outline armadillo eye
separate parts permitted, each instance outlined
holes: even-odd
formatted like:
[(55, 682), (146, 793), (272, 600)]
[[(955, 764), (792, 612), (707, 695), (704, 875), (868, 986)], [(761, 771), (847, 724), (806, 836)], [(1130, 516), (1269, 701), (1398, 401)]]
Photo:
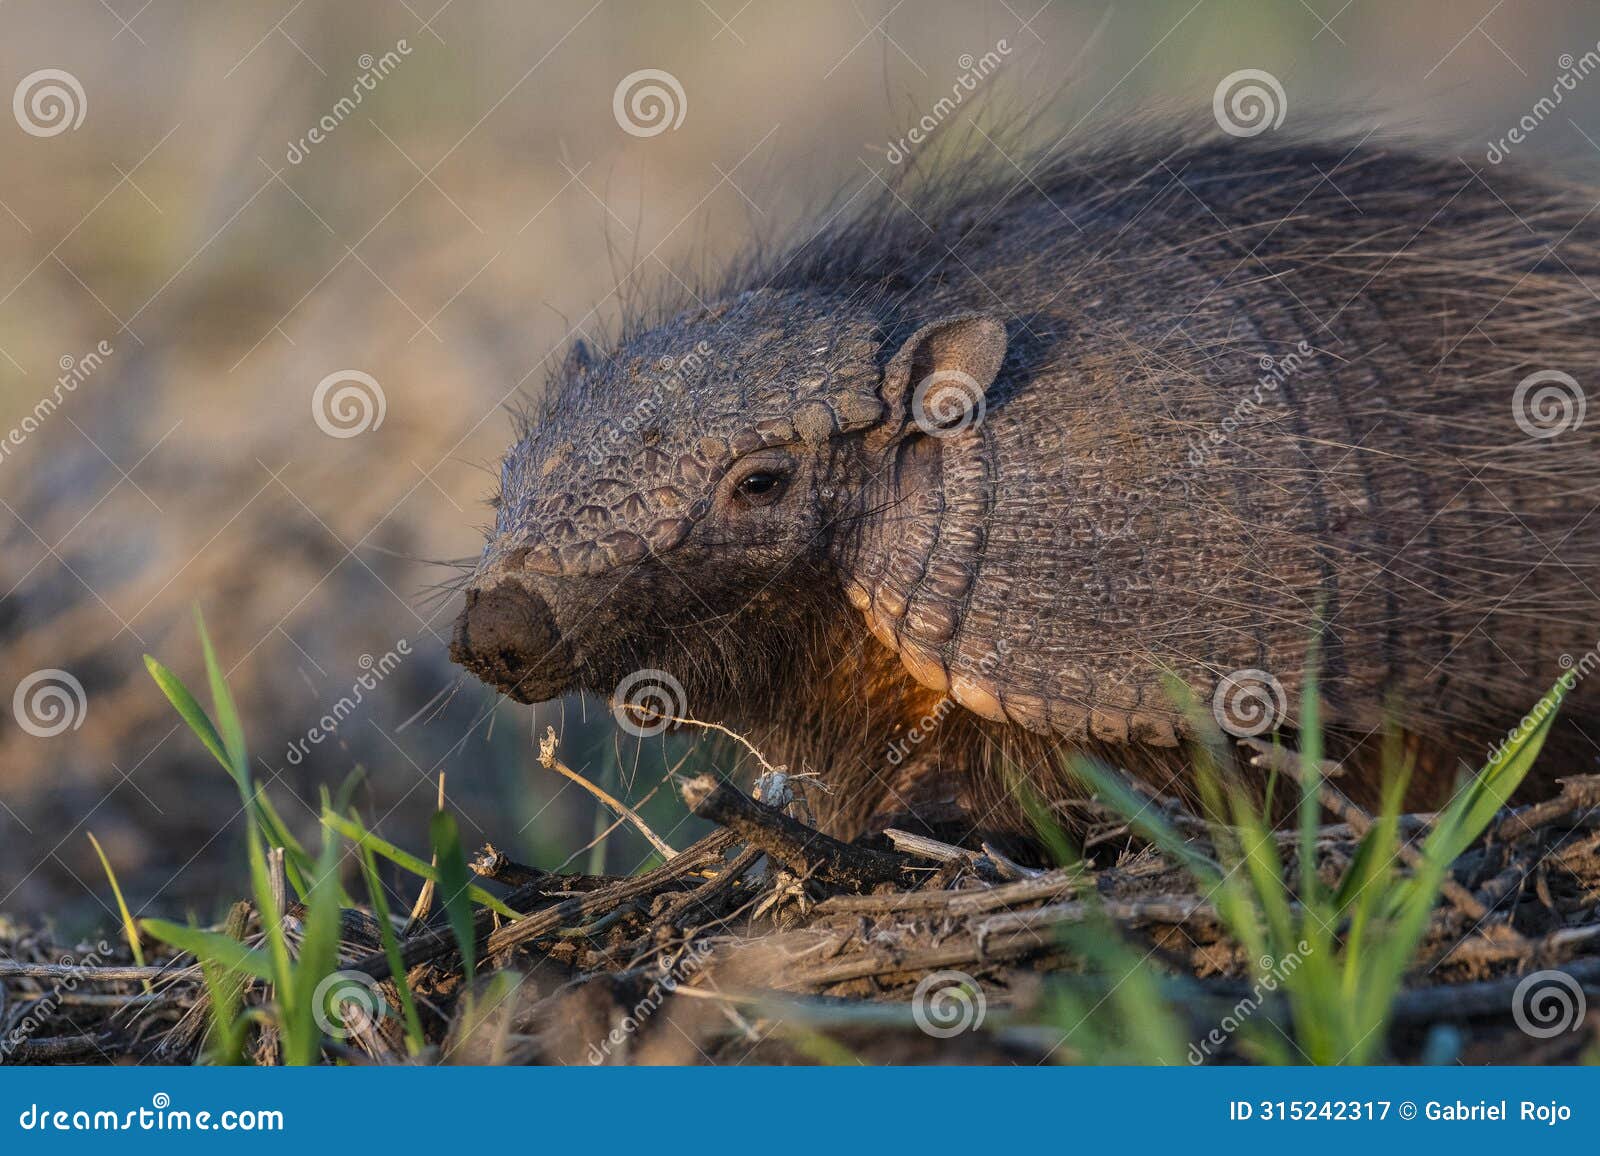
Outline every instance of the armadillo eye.
[(737, 492), (744, 498), (760, 501), (771, 501), (778, 496), (784, 481), (783, 475), (768, 471), (757, 471), (747, 476), (738, 483)]

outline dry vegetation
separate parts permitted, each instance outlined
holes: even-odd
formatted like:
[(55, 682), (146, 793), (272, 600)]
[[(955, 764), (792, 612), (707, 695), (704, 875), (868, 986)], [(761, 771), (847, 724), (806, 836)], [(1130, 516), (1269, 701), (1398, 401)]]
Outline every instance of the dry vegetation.
[[(411, 916), (393, 921), (423, 1040), (411, 1049), (400, 1013), (371, 1017), (346, 1003), (342, 1027), (319, 1042), (325, 1060), (354, 1062), (653, 1063), (819, 1062), (1185, 1062), (1189, 1046), (1235, 1015), (1241, 1023), (1205, 1055), (1211, 1063), (1252, 1059), (1264, 1031), (1295, 1037), (1294, 1013), (1282, 992), (1262, 994), (1261, 969), (1230, 933), (1226, 916), (1185, 867), (1132, 832), (1120, 813), (1094, 801), (1079, 806), (1090, 859), (1054, 871), (1023, 868), (989, 847), (974, 851), (896, 832), (893, 852), (837, 843), (792, 816), (798, 804), (770, 807), (705, 773), (679, 782), (685, 801), (719, 828), (647, 873), (620, 877), (552, 874), (517, 864), (487, 845), (470, 862), (522, 918), (480, 911), (475, 920), (477, 979), (465, 983), (461, 947), (443, 911), (429, 920), (430, 887)], [(1513, 1020), (1513, 995), (1524, 973), (1559, 965), (1594, 998), (1600, 987), (1600, 777), (1569, 778), (1559, 799), (1498, 814), (1482, 841), (1460, 860), (1421, 940), (1407, 987), (1396, 995), (1382, 1053), (1400, 1061), (1564, 1062), (1594, 1057), (1600, 1030), (1595, 1017), (1546, 1041), (1530, 1037)], [(123, 950), (90, 966), (62, 966), (63, 945), (13, 932), (3, 941), (6, 1030), (27, 1020), (33, 1030), (9, 1052), (12, 1062), (197, 1062), (207, 1049), (209, 986), (192, 956), (178, 954), (135, 966)], [(338, 969), (370, 977), (389, 1010), (403, 1006), (374, 913), (350, 908), (340, 911)], [(1353, 812), (1314, 831), (1315, 873), (1331, 885), (1348, 876), (1370, 817)], [(927, 974), (963, 971), (983, 987), (984, 1015), (974, 1023), (976, 992), (952, 989), (936, 1023), (971, 1025), (943, 1039), (918, 1029), (915, 989)], [(1167, 799), (1145, 799), (1200, 857), (1221, 860), (1212, 829)], [(223, 931), (250, 944), (264, 941), (255, 905), (240, 901)], [(276, 1030), (253, 1032), (247, 1059), (268, 1064), (284, 1060)], [(293, 946), (307, 934), (307, 905), (290, 902), (282, 923)], [(1396, 830), (1413, 846), (1434, 816), (1399, 816)], [(1298, 869), (1299, 832), (1275, 835), (1291, 877)], [(792, 798), (782, 775), (765, 777), (761, 789), (779, 803)], [(270, 985), (251, 981), (245, 1003), (270, 1002)], [(289, 894), (281, 854), (272, 859), (277, 894)]]

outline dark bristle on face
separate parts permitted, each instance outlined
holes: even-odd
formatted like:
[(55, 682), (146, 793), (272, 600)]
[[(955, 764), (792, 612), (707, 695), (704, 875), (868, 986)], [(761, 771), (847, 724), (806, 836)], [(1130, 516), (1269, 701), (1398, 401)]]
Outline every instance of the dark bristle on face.
[[(1600, 361), (1600, 227), (1586, 192), (1503, 171), (1464, 184), (1459, 164), (1420, 147), (1337, 140), (1163, 139), (1135, 135), (1038, 166), (1031, 182), (971, 165), (840, 216), (800, 244), (756, 249), (690, 307), (632, 319), (604, 349), (574, 343), (504, 459), (493, 530), (468, 586), (451, 655), (509, 697), (531, 703), (582, 690), (610, 697), (645, 672), (681, 690), (680, 712), (735, 728), (775, 762), (818, 773), (823, 828), (850, 838), (894, 826), (1022, 838), (1030, 828), (1012, 778), (1055, 806), (1082, 792), (1061, 772), (1063, 751), (1096, 754), (1172, 794), (1188, 792), (1186, 741), (1215, 734), (1294, 737), (1313, 659), (1328, 755), (1348, 768), (1341, 788), (1357, 802), (1376, 803), (1386, 728), (1415, 760), (1407, 805), (1435, 806), (1490, 750), (1600, 632), (1600, 438), (1570, 384)], [(1581, 680), (1569, 696), (1542, 767), (1590, 762), (1600, 694)], [(1174, 699), (1174, 681), (1187, 686), (1200, 718)]]

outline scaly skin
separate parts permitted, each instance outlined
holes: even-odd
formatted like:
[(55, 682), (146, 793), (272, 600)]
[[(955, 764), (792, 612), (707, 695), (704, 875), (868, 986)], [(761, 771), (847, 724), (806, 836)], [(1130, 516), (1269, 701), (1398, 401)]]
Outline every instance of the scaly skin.
[[(1207, 705), (1234, 671), (1264, 670), (1281, 690), (1271, 721), (1293, 735), (1304, 666), (1320, 620), (1325, 723), (1358, 800), (1376, 791), (1375, 736), (1390, 713), (1421, 760), (1410, 801), (1438, 801), (1463, 761), (1474, 766), (1600, 632), (1600, 441), (1593, 421), (1532, 438), (1513, 417), (1518, 384), (1535, 371), (1566, 371), (1582, 382), (1600, 360), (1600, 247), (1581, 195), (1408, 155), (1372, 149), (1230, 142), (1163, 151), (1136, 145), (1040, 170), (1040, 188), (950, 187), (910, 215), (890, 207), (774, 260), (743, 265), (712, 304), (629, 334), (600, 362), (579, 349), (557, 376), (547, 414), (523, 433), (506, 460), (497, 522), (458, 627), (455, 658), (523, 702), (583, 689), (606, 694), (635, 669), (666, 669), (684, 684), (686, 710), (745, 732), (772, 760), (821, 772), (825, 826), (846, 837), (886, 823), (968, 821), (997, 834), (1025, 829), (1007, 773), (1023, 774), (1052, 802), (1070, 794), (1055, 757), (1063, 747), (1106, 756), (1172, 790), (1191, 726), (1166, 691), (1175, 676)], [(1579, 681), (1543, 767), (1570, 774), (1589, 753), (1600, 694)]]

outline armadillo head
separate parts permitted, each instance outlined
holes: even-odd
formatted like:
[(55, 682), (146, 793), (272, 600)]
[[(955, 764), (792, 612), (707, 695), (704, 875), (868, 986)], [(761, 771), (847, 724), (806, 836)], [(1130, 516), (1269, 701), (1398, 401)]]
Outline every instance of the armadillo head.
[(551, 402), (525, 429), (504, 460), (495, 526), (469, 586), (452, 645), (452, 658), (520, 702), (539, 702), (579, 688), (609, 695), (642, 670), (686, 688), (680, 708), (713, 711), (771, 692), (784, 661), (815, 653), (806, 647), (845, 613), (842, 557), (860, 549), (861, 527), (886, 515), (864, 507), (878, 500), (881, 477), (926, 427), (962, 410), (945, 393), (987, 386), (1004, 352), (1004, 330), (991, 320), (963, 318), (927, 325), (891, 348), (875, 314), (819, 295), (758, 290), (685, 315), (629, 339), (603, 360), (576, 346), (552, 381)]

